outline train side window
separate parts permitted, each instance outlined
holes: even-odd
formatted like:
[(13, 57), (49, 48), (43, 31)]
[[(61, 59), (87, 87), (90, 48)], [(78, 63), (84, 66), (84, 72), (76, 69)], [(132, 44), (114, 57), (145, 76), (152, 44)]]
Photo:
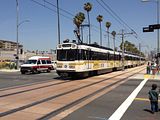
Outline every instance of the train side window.
[(79, 49), (78, 51), (78, 55), (76, 56), (78, 56), (78, 60), (82, 60), (83, 58), (83, 50)]
[(84, 57), (83, 55), (84, 59), (84, 60), (88, 60), (88, 51), (84, 50)]
[(121, 60), (121, 55), (119, 55), (119, 60)]

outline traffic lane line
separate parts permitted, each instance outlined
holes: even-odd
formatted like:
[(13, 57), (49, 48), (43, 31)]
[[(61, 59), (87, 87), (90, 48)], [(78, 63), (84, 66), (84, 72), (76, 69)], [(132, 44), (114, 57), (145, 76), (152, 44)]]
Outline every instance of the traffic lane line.
[(149, 79), (144, 79), (138, 86), (130, 95), (120, 106), (109, 118), (108, 120), (120, 120), (121, 118), (124, 114), (128, 108), (134, 100), (138, 94), (141, 90), (148, 80)]
[[(154, 114), (151, 113), (150, 102), (148, 101), (141, 101), (137, 99), (138, 100), (134, 100), (133, 102), (125, 113), (121, 119), (122, 120), (159, 120), (160, 116), (159, 112)], [(135, 99), (138, 98), (143, 98), (147, 99), (148, 97), (148, 92), (151, 88), (152, 84), (156, 84), (159, 85), (159, 81), (157, 80), (151, 80), (149, 79), (138, 95)], [(138, 87), (138, 84), (137, 85)]]
[[(53, 120), (59, 120), (59, 118), (62, 119), (66, 117), (75, 111), (83, 107), (96, 99), (113, 90), (121, 85), (129, 80), (130, 79), (125, 79), (127, 80), (122, 81), (119, 83), (115, 85), (110, 87), (104, 91), (101, 92), (90, 98), (86, 100), (81, 103), (77, 104), (79, 105), (73, 106), (73, 107), (69, 109), (64, 111), (52, 118), (50, 119)], [(93, 116), (88, 116), (91, 117), (93, 118)], [(104, 119), (106, 118), (101, 118)]]
[[(98, 97), (92, 101), (91, 101), (83, 106), (79, 106), (78, 111), (77, 109), (67, 110), (60, 115), (60, 114), (56, 117), (59, 118), (65, 118), (62, 120), (69, 120), (73, 119), (82, 120), (82, 119), (84, 120), (89, 119), (100, 118), (102, 119), (106, 117), (106, 116), (110, 116), (117, 108), (130, 94), (139, 84), (144, 79), (138, 80), (130, 79), (129, 77), (129, 79), (118, 86), (110, 91), (107, 92), (103, 95)], [(127, 93), (126, 91), (126, 86), (127, 88)], [(55, 118), (53, 118), (53, 120), (57, 119)], [(107, 113), (108, 115), (105, 114)], [(125, 91), (126, 93), (124, 93)], [(95, 110), (96, 108), (96, 112)], [(73, 112), (75, 113), (72, 113)]]

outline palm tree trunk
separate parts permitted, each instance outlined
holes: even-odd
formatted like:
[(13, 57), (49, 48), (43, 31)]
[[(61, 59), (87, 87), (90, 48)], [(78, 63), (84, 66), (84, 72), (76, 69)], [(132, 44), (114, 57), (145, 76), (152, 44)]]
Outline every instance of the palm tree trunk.
[(100, 44), (102, 47), (102, 32), (101, 25), (101, 21), (100, 23)]
[(83, 44), (83, 27), (81, 25), (81, 40)]
[(114, 55), (115, 53), (115, 36), (113, 37), (114, 47)]
[(109, 37), (109, 28), (107, 28), (108, 38), (108, 48), (110, 48), (110, 44)]
[(91, 44), (91, 34), (90, 25), (90, 21), (89, 12), (87, 12), (88, 18), (89, 30), (89, 44)]

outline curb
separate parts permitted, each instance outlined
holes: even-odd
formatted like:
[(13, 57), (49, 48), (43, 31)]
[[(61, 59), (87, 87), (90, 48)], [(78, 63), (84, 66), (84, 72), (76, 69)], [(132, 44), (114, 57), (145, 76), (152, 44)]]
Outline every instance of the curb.
[(14, 70), (10, 69), (0, 69), (0, 72), (19, 72), (21, 70), (17, 70), (13, 69)]

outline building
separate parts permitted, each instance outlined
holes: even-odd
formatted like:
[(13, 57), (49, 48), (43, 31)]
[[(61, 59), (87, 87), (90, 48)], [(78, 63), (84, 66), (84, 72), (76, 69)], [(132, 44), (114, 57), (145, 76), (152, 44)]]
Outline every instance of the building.
[[(0, 40), (0, 62), (7, 61), (16, 61), (17, 51), (17, 43), (15, 42), (4, 40)], [(53, 60), (57, 59), (56, 58), (56, 56), (55, 51), (51, 50), (50, 52), (46, 51), (40, 51), (36, 50), (36, 51), (23, 50), (23, 45), (19, 45), (19, 60), (21, 61), (25, 61), (30, 57), (39, 55), (37, 56), (47, 56), (51, 58)]]
[[(0, 48), (1, 50), (10, 51), (16, 51), (17, 49), (17, 43), (12, 41), (4, 40), (0, 40)], [(19, 49), (23, 49), (23, 45), (19, 45)]]

